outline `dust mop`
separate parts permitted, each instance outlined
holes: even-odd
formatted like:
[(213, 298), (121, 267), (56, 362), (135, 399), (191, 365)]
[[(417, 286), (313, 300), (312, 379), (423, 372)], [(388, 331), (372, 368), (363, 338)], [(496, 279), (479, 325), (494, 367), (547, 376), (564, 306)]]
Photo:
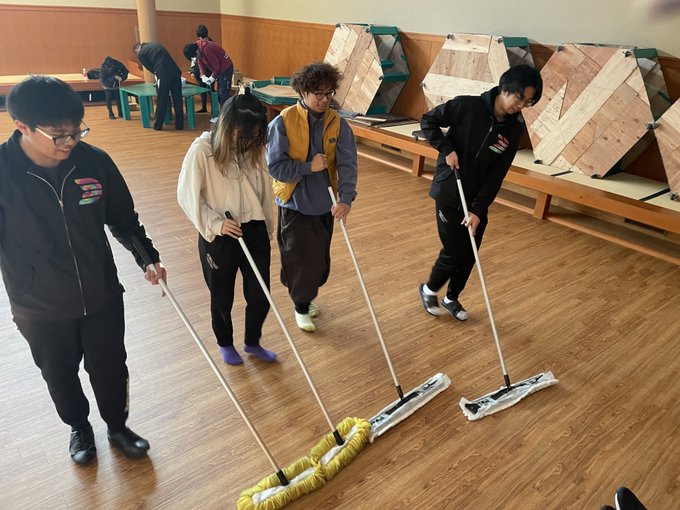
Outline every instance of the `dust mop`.
[[(329, 480), (344, 467), (349, 464), (368, 441), (370, 425), (368, 421), (360, 418), (347, 417), (336, 427), (317, 389), (270, 293), (245, 242), (242, 237), (238, 237), (238, 241), (269, 303), (315, 397), (331, 430), (311, 451), (310, 458), (321, 466), (325, 479)], [(227, 218), (234, 219), (228, 210), (225, 214)]]
[[(468, 226), (468, 231), (479, 277), (498, 354), (504, 378), (505, 385), (498, 390), (490, 393), (471, 401), (461, 397), (459, 404), (466, 417), (470, 420), (476, 420), (510, 407), (531, 394), (558, 382), (550, 371), (539, 374), (516, 383), (511, 384), (506, 368), (499, 338), (496, 328), (490, 301), (488, 295), (475, 240), (471, 226)], [(469, 214), (459, 171), (454, 169), (455, 176), (466, 221), (469, 217)]]
[[(399, 398), (387, 406), (369, 420), (371, 426), (369, 438), (370, 442), (408, 417), (431, 400), (438, 394), (450, 386), (451, 380), (444, 374), (438, 373), (405, 395), (398, 380), (393, 364), (379, 325), (363, 278), (343, 220), (340, 220), (340, 225), (356, 272), (374, 325)], [(328, 191), (334, 206), (338, 205), (332, 187), (328, 185)]]
[[(252, 504), (247, 501), (242, 502), (240, 497), (237, 507), (240, 510), (276, 510), (325, 484), (325, 477), (320, 465), (307, 456), (300, 458), (293, 464), (285, 468), (280, 467), (251, 421), (224, 377), (213, 360), (202, 341), (191, 324), (165, 282), (160, 279), (159, 284), (168, 298), (224, 388), (258, 444), (265, 454), (274, 469), (275, 473), (261, 481), (263, 494), (259, 499), (251, 498)], [(155, 267), (143, 246), (135, 236), (132, 241), (144, 264), (155, 273)]]

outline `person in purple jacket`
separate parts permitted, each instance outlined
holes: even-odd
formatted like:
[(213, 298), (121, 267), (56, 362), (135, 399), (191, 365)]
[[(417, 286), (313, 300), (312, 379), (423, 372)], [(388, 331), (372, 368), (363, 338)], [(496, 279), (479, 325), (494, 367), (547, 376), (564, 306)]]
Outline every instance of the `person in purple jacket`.
[[(8, 141), (0, 145), (0, 267), (14, 322), (29, 345), (34, 362), (40, 370), (61, 420), (71, 427), (69, 450), (73, 461), (82, 466), (96, 457), (94, 432), (88, 418), (90, 408), (79, 379), (79, 365), (84, 360), (100, 414), (108, 428), (108, 441), (129, 458), (144, 456), (150, 444), (127, 427), (129, 375), (126, 360), (123, 292), (105, 229), (106, 225), (117, 240), (134, 255), (147, 280), (154, 284), (167, 277), (159, 256), (139, 219), (126, 183), (111, 158), (104, 151), (80, 141), (91, 131), (83, 122), (84, 109), (81, 98), (63, 81), (49, 76), (31, 76), (14, 86), (7, 97), (7, 108), (16, 128)], [(146, 267), (132, 240), (136, 240), (154, 262), (155, 272)]]

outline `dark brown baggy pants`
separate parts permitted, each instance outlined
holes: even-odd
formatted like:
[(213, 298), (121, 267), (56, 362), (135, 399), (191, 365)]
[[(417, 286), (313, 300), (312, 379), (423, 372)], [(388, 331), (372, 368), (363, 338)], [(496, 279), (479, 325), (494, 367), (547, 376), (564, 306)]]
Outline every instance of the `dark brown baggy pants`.
[(332, 236), (334, 220), (330, 212), (318, 216), (306, 215), (288, 208), (279, 207), (277, 235), (277, 239), (281, 260), (281, 282), (288, 288), (289, 294), (296, 307), (297, 313), (307, 313), (309, 304), (318, 294), (318, 289), (327, 281), (330, 271), (330, 247)]

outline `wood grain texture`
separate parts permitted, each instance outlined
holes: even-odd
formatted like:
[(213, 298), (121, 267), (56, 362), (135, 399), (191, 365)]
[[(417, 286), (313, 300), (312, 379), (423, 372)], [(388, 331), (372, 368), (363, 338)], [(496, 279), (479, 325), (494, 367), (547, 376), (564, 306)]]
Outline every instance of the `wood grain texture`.
[(659, 125), (654, 131), (659, 147), (669, 185), (672, 192), (680, 195), (680, 101), (676, 101), (672, 107), (659, 119)]
[[(490, 225), (480, 254), (511, 378), (518, 380), (550, 368), (561, 381), (502, 412), (472, 424), (456, 406), (461, 395), (472, 399), (499, 387), (502, 381), (478, 281), (474, 273), (462, 297), (471, 317), (466, 323), (426, 315), (415, 290), (426, 277), (439, 248), (432, 201), (427, 197), (428, 181), (361, 158), (358, 196), (349, 218), (348, 230), (402, 387), (409, 390), (440, 370), (451, 377), (453, 386), (367, 448), (329, 484), (287, 507), (292, 510), (313, 509), (585, 509), (611, 503), (616, 486), (631, 486), (650, 509), (673, 508), (680, 498), (680, 408), (680, 389), (673, 360), (680, 359), (679, 274), (676, 266), (496, 204), (491, 207)], [(68, 430), (59, 421), (25, 343), (12, 324), (4, 288), (0, 293), (0, 334), (2, 338), (0, 420), (0, 490), (4, 508), (96, 509), (232, 509), (241, 490), (255, 485), (271, 468), (169, 303), (147, 284), (130, 256), (114, 241), (117, 266), (126, 287), (127, 337), (131, 385), (130, 426), (151, 441), (149, 456), (139, 461), (128, 460), (110, 448), (87, 381), (84, 385), (93, 405), (91, 416), (98, 446), (98, 462), (80, 469), (67, 456)], [(137, 122), (108, 121), (104, 107), (89, 107), (85, 119), (92, 128), (88, 141), (107, 150), (124, 173), (140, 214), (169, 268), (169, 285), (216, 361), (220, 357), (210, 328), (208, 296), (197, 259), (196, 233), (175, 202), (177, 176), (184, 154), (199, 131), (146, 131)], [(316, 334), (303, 334), (294, 327), (292, 306), (277, 278), (279, 265), (275, 243), (272, 254), (272, 293), (333, 417), (370, 416), (397, 398), (341, 234), (337, 230), (332, 244), (332, 272), (317, 301), (322, 310)], [(280, 464), (287, 465), (310, 449), (326, 431), (325, 423), (272, 314), (265, 323), (263, 344), (279, 353), (279, 362), (269, 367), (248, 358), (242, 368), (219, 365)], [(243, 302), (239, 288), (234, 306), (236, 335), (242, 335)], [(12, 128), (6, 113), (0, 113), (0, 133), (5, 140)], [(208, 115), (198, 115), (199, 126), (208, 127)]]
[(548, 165), (593, 176), (604, 176), (620, 162), (628, 165), (650, 145), (653, 140), (647, 134), (647, 124), (661, 111), (668, 107), (667, 91), (656, 59), (636, 59), (631, 49), (627, 48), (569, 44), (559, 47), (541, 70), (544, 81), (543, 97), (536, 106), (523, 111), (536, 157)]

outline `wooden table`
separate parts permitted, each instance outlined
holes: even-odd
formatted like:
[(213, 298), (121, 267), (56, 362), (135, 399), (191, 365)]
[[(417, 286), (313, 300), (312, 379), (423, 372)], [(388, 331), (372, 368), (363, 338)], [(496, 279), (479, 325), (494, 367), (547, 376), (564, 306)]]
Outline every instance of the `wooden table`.
[[(124, 86), (120, 88), (120, 97), (123, 114), (123, 119), (130, 120), (130, 112), (128, 100), (129, 95), (133, 95), (139, 99), (140, 111), (143, 128), (151, 128), (151, 123), (150, 119), (153, 108), (153, 98), (157, 96), (157, 90), (154, 84), (143, 83), (138, 85)], [(184, 96), (187, 115), (187, 126), (190, 128), (195, 128), (195, 112), (194, 97), (203, 93), (210, 93), (211, 97), (211, 105), (212, 115), (216, 116), (219, 111), (218, 93), (202, 87), (187, 84), (182, 89), (182, 96)], [(168, 108), (165, 122), (167, 125), (170, 121), (170, 108)]]
[[(46, 74), (66, 82), (77, 92), (99, 91), (103, 90), (101, 83), (98, 79), (90, 80), (85, 80), (81, 74), (77, 73), (72, 73), (68, 74)], [(12, 87), (32, 75), (5, 75), (0, 77), (0, 96), (7, 95)], [(129, 73), (128, 79), (124, 82), (126, 86), (143, 83), (143, 78)]]

